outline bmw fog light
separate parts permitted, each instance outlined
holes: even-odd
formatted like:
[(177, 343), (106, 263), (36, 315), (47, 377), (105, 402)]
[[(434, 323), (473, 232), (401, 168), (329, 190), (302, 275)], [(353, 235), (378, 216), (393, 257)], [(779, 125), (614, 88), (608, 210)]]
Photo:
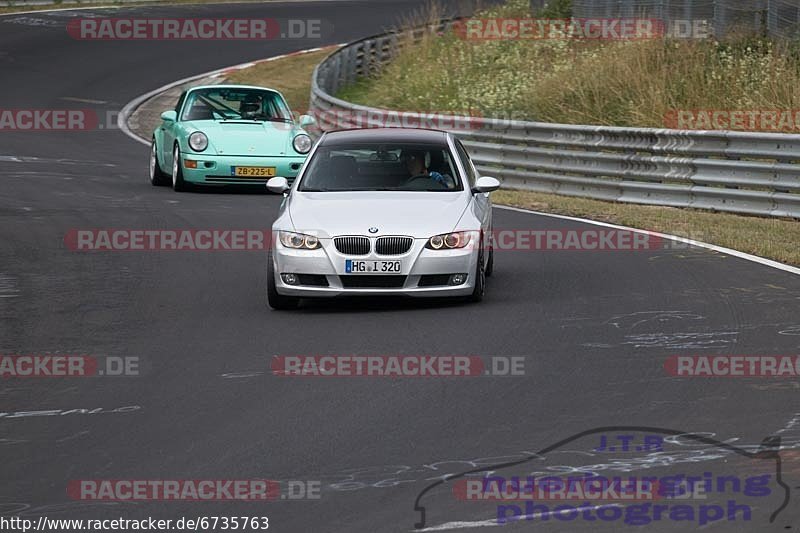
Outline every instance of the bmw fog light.
[(449, 279), (448, 283), (453, 286), (462, 284), (466, 282), (468, 275), (464, 273), (459, 273), (457, 274), (452, 274)]
[(283, 282), (289, 285), (294, 285), (298, 284), (299, 281), (296, 275), (292, 273), (284, 273), (280, 275), (283, 281)]

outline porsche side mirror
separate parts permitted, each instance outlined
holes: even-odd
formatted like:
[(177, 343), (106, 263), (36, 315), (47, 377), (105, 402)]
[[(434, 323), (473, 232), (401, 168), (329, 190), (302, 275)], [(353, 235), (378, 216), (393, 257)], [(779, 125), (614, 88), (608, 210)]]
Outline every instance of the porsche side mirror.
[(477, 180), (475, 185), (472, 190), (477, 193), (488, 193), (496, 190), (500, 188), (500, 182), (496, 178), (487, 176), (482, 176)]
[(277, 194), (281, 194), (285, 193), (290, 190), (290, 185), (289, 187), (288, 180), (284, 177), (273, 177), (266, 182), (266, 188), (271, 192)]
[(304, 128), (310, 126), (315, 125), (316, 121), (313, 116), (304, 114), (299, 117), (299, 125)]
[(160, 115), (162, 120), (166, 122), (176, 122), (177, 120), (177, 114), (174, 110), (170, 110), (164, 112)]

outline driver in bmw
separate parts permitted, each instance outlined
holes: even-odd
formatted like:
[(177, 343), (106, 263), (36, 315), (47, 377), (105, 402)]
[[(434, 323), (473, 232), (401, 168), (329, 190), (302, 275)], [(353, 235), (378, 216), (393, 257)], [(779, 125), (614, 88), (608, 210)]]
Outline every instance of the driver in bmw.
[(428, 170), (426, 159), (426, 152), (421, 150), (403, 150), (400, 155), (400, 159), (404, 162), (410, 175), (410, 179), (421, 177), (427, 177), (436, 182), (442, 185), (446, 188), (451, 188), (455, 186), (453, 180), (450, 175)]

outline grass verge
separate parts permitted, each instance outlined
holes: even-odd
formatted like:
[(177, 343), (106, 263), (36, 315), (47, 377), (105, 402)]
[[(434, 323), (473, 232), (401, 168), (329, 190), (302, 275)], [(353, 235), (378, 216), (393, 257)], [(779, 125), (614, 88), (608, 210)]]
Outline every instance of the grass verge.
[[(497, 116), (560, 123), (647, 127), (665, 127), (678, 110), (795, 110), (800, 108), (800, 44), (790, 42), (775, 42), (752, 35), (734, 34), (724, 40), (698, 39), (585, 40), (568, 38), (475, 40), (457, 32), (449, 31), (444, 33), (428, 33), (419, 44), (406, 46), (378, 77), (363, 80), (342, 90), (337, 96), (352, 102), (393, 109), (410, 110), (421, 109), (455, 113), (476, 112), (483, 116)], [(490, 19), (500, 17), (530, 17), (528, 0), (508, 0), (506, 4), (477, 13), (472, 19)], [(799, 124), (779, 124), (772, 129), (797, 133), (800, 129)]]

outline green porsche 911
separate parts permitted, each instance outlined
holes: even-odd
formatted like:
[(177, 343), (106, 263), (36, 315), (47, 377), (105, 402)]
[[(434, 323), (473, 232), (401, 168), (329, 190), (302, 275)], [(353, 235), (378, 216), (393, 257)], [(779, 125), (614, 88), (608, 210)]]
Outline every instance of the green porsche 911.
[(303, 114), (296, 123), (284, 98), (278, 91), (260, 87), (237, 85), (212, 85), (191, 88), (181, 95), (175, 108), (161, 113), (162, 122), (153, 134), (149, 166), (150, 180), (153, 185), (172, 185), (176, 191), (183, 191), (191, 184), (216, 185), (239, 184), (258, 184), (263, 188), (266, 181), (275, 176), (282, 176), (291, 181), (295, 178), (313, 144), (303, 127), (314, 125), (314, 118)]

